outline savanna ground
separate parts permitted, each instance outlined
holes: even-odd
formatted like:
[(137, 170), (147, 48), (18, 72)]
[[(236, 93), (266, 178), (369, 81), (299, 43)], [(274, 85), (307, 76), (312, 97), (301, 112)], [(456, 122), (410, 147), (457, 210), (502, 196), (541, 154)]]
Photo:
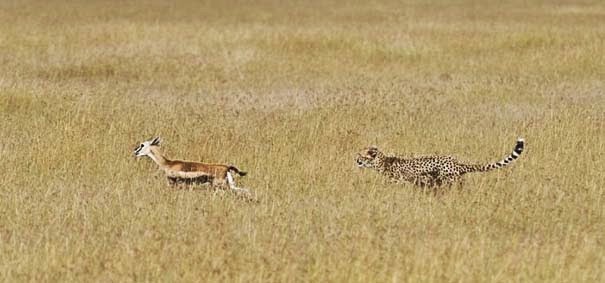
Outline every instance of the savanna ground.
[[(344, 282), (596, 282), (605, 280), (605, 4), (600, 1), (314, 1), (216, 1), (212, 2), (114, 1), (5, 1), (0, 2), (0, 159), (0, 279), (5, 282), (32, 281), (127, 282), (131, 281)], [(496, 161), (510, 152), (518, 135), (527, 139), (527, 150), (513, 166), (495, 173), (468, 175), (465, 186), (435, 197), (406, 184), (389, 184), (373, 171), (356, 169), (353, 155), (370, 143), (400, 154), (452, 154), (470, 162)], [(163, 148), (169, 157), (235, 164), (250, 173), (239, 182), (257, 193), (259, 203), (245, 202), (227, 194), (216, 194), (203, 190), (175, 190), (167, 188), (165, 180), (150, 159), (134, 160), (132, 150), (141, 141), (157, 135), (164, 139)]]

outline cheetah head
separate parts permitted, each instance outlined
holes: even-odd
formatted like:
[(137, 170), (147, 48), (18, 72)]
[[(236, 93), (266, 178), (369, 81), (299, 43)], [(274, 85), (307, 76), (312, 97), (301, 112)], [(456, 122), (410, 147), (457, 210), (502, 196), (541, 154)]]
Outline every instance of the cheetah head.
[(374, 146), (370, 146), (361, 152), (357, 154), (356, 162), (358, 167), (363, 168), (374, 168), (378, 165), (380, 160), (383, 155), (378, 149), (378, 148)]

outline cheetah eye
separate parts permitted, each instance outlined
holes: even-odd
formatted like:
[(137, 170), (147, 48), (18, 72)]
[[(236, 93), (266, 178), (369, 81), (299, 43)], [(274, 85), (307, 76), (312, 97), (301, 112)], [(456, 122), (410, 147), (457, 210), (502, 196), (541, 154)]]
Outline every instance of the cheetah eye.
[(141, 148), (144, 147), (144, 144), (141, 144), (140, 146)]

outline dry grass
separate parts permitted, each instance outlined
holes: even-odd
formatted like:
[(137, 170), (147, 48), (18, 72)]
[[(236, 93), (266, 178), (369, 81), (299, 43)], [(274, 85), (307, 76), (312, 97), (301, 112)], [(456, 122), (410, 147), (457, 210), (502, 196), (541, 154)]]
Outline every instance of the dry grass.
[[(423, 282), (595, 282), (605, 280), (605, 167), (605, 32), (603, 25), (605, 6), (599, 1), (385, 1), (380, 3), (324, 1), (258, 1), (175, 2), (153, 1), (6, 1), (0, 3), (0, 147), (2, 182), (0, 197), (0, 280), (4, 281), (206, 281)], [(356, 170), (352, 156), (370, 143), (398, 153), (443, 153), (478, 162), (494, 161), (510, 151), (518, 134), (527, 138), (527, 151), (513, 167), (494, 173), (468, 176), (465, 188), (436, 198), (407, 185), (386, 184), (375, 172)], [(171, 191), (150, 160), (134, 161), (131, 152), (135, 144), (154, 135), (163, 136), (169, 157), (234, 163), (251, 173), (240, 181), (258, 193), (261, 203), (245, 203), (232, 197), (203, 191)]]

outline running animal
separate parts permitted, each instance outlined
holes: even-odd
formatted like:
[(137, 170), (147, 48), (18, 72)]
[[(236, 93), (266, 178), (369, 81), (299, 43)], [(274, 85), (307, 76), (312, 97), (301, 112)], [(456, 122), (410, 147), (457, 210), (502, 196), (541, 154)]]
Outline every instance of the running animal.
[(169, 184), (173, 186), (182, 184), (189, 185), (210, 183), (214, 187), (224, 187), (226, 184), (233, 192), (248, 192), (248, 190), (236, 186), (233, 175), (245, 176), (247, 173), (232, 165), (218, 164), (213, 164), (197, 162), (176, 160), (170, 160), (163, 155), (160, 149), (161, 138), (157, 137), (151, 140), (143, 142), (135, 148), (134, 153), (136, 157), (146, 156), (152, 159), (165, 173)]
[(524, 148), (524, 139), (519, 138), (516, 143), (515, 147), (511, 154), (502, 160), (497, 162), (483, 165), (475, 165), (465, 164), (450, 156), (428, 156), (405, 158), (394, 156), (387, 156), (375, 146), (370, 146), (357, 155), (356, 162), (358, 167), (374, 169), (396, 182), (405, 181), (410, 182), (421, 187), (438, 187), (444, 185), (451, 185), (455, 182), (461, 182), (461, 178), (465, 173), (480, 172), (485, 172), (504, 167), (508, 165), (520, 156)]

